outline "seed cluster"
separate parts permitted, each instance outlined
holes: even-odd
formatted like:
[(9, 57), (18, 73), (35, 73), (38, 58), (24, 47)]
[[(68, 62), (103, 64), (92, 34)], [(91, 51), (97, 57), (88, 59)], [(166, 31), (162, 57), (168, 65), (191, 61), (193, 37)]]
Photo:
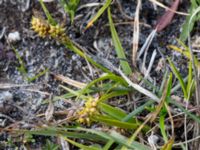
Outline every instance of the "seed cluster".
[(54, 26), (50, 24), (46, 21), (40, 18), (33, 17), (31, 21), (31, 23), (32, 27), (31, 27), (34, 31), (38, 33), (39, 36), (45, 38), (43, 37), (49, 36), (58, 40), (61, 42), (65, 43), (65, 42), (69, 41), (69, 40), (65, 33), (65, 29), (59, 25), (58, 24)]
[(85, 104), (84, 108), (82, 108), (82, 110), (78, 112), (78, 117), (79, 115), (78, 122), (80, 123), (90, 125), (92, 121), (91, 120), (90, 118), (93, 116), (98, 115), (99, 113), (98, 108), (97, 110), (98, 99), (92, 99), (88, 100)]

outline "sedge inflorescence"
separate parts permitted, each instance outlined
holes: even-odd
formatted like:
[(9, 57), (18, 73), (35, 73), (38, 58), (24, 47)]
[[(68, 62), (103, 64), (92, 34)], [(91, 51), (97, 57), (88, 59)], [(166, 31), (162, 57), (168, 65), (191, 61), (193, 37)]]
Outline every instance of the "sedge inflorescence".
[(78, 122), (84, 124), (90, 125), (92, 121), (91, 118), (91, 117), (99, 114), (99, 112), (97, 108), (98, 100), (98, 98), (92, 99), (92, 98), (90, 99), (86, 102), (84, 106), (78, 113)]
[(40, 18), (33, 17), (31, 21), (31, 26), (33, 27), (31, 27), (34, 31), (38, 33), (39, 36), (45, 38), (43, 37), (49, 36), (53, 38), (57, 39), (62, 42), (64, 43), (68, 41), (69, 40), (66, 34), (65, 33), (65, 29), (59, 25), (58, 24), (56, 25), (52, 25), (50, 24), (46, 21)]

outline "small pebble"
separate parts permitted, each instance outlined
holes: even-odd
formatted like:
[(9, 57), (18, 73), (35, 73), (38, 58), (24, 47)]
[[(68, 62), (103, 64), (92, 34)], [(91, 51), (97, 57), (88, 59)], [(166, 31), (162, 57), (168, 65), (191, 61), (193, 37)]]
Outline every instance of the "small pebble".
[(24, 12), (28, 10), (30, 6), (30, 0), (26, 0), (25, 2), (22, 2), (20, 7), (22, 12)]
[(5, 92), (1, 92), (0, 95), (0, 102), (12, 100), (13, 98), (12, 92), (11, 94), (9, 91), (3, 91)]
[(18, 31), (14, 32), (12, 32), (8, 34), (8, 41), (11, 43), (13, 43), (21, 40), (20, 35)]
[(151, 135), (148, 137), (148, 141), (152, 148), (154, 149), (156, 144), (157, 144), (157, 143), (159, 139), (159, 137), (155, 135), (151, 134), (153, 135)]

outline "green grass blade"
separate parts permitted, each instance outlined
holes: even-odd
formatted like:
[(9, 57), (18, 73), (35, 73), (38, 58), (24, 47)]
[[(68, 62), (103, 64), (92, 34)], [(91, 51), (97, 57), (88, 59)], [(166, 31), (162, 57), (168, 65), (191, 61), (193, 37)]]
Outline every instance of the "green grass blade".
[(107, 104), (101, 102), (100, 104), (99, 102), (99, 106), (101, 110), (109, 115), (109, 116), (115, 118), (113, 119), (121, 120), (121, 117), (122, 119), (125, 115), (126, 117), (126, 113), (122, 110), (118, 108), (113, 107)]
[[(101, 110), (102, 111), (106, 113), (108, 115), (114, 119), (116, 119), (120, 121), (127, 115), (124, 111), (120, 109), (109, 105), (104, 103), (100, 103), (99, 106)], [(129, 122), (135, 122), (135, 121), (132, 117)]]
[[(163, 106), (160, 112), (159, 124), (160, 126), (161, 133), (166, 144), (168, 141), (167, 134), (166, 134), (165, 119), (166, 114), (167, 116), (167, 111), (165, 106)], [(172, 81), (173, 77), (172, 73), (170, 73), (169, 78), (167, 82), (167, 86), (165, 87), (167, 91), (166, 92), (166, 97), (165, 99), (167, 105), (168, 103), (168, 101), (170, 97), (171, 93), (172, 85)]]
[[(189, 64), (188, 71), (188, 76), (187, 87), (187, 91), (189, 94), (192, 86), (191, 84), (194, 82), (192, 82), (193, 78), (193, 74), (192, 70), (193, 72), (192, 67), (192, 63), (190, 60), (189, 62), (188, 66)], [(189, 97), (188, 98), (189, 100)]]
[(109, 150), (112, 145), (113, 145), (114, 141), (115, 140), (110, 139), (112, 140), (109, 140), (103, 148), (102, 150)]
[(115, 142), (120, 144), (132, 150), (132, 149), (135, 150), (133, 149), (140, 150), (151, 150), (151, 148), (145, 145), (138, 143), (140, 142), (133, 141), (129, 146), (126, 141), (127, 141), (127, 138), (120, 134), (114, 131), (109, 132), (111, 133), (106, 133), (99, 131), (91, 129), (78, 128), (81, 129), (83, 131), (89, 132), (100, 136), (100, 137), (104, 137), (104, 138), (109, 140), (111, 139), (115, 141)]
[[(37, 135), (52, 136), (60, 136), (60, 135), (70, 138), (87, 139), (91, 141), (98, 142), (102, 142), (106, 143), (108, 140), (112, 140), (117, 143), (124, 146), (128, 147), (130, 149), (149, 150), (151, 149), (147, 146), (134, 141), (131, 145), (126, 144), (126, 137), (125, 137), (122, 135), (113, 131), (110, 131), (110, 133), (105, 133), (101, 131), (91, 129), (87, 129), (79, 127), (66, 127), (62, 128), (54, 127), (50, 127), (46, 128), (42, 128), (34, 131), (32, 130), (20, 130), (17, 132), (22, 133), (28, 133)], [(67, 130), (71, 130), (70, 132)], [(82, 133), (83, 131), (86, 133)], [(78, 133), (80, 132), (81, 130), (81, 133)]]
[[(183, 29), (180, 36), (180, 40), (182, 41), (186, 41), (186, 40), (188, 36), (189, 21), (191, 16), (192, 15), (188, 16), (187, 16), (186, 20), (182, 27)], [(195, 21), (195, 19), (194, 17), (192, 24), (191, 23), (189, 31), (192, 31)], [(192, 14), (193, 10), (194, 9), (190, 8), (189, 13)]]
[(164, 139), (164, 140), (166, 144), (168, 140), (167, 135), (165, 131), (166, 131), (165, 124), (165, 115), (163, 114), (164, 115), (160, 115), (159, 121), (159, 125), (163, 139)]
[(22, 76), (23, 74), (26, 78), (27, 77), (27, 73), (24, 62), (23, 61), (20, 55), (16, 49), (12, 46), (12, 48), (18, 61), (20, 65), (20, 67), (18, 67), (18, 69), (20, 72), (21, 74), (22, 72)]
[(167, 77), (169, 72), (170, 71), (166, 70), (162, 80), (162, 82), (159, 90), (159, 94), (162, 94), (162, 92), (164, 88), (165, 84), (167, 80)]
[(31, 82), (37, 79), (42, 76), (50, 70), (47, 68), (46, 69), (40, 72), (36, 75), (33, 77), (32, 78), (28, 77), (28, 82)]
[[(106, 116), (102, 116), (98, 115), (100, 116), (94, 116), (93, 115), (92, 120), (104, 123), (111, 126), (114, 126), (126, 129), (136, 129), (142, 124), (138, 123), (130, 123), (124, 122), (114, 119), (111, 118)], [(146, 125), (143, 129), (143, 131), (147, 132), (149, 129)]]
[(168, 102), (169, 97), (170, 98), (172, 87), (173, 76), (172, 73), (170, 73), (169, 78), (167, 82), (167, 87), (166, 100), (167, 104)]
[(62, 85), (59, 86), (72, 94), (81, 98), (85, 100), (89, 99), (89, 97), (82, 94), (79, 93), (81, 92), (73, 90), (69, 88)]
[(63, 43), (66, 47), (67, 48), (68, 48), (77, 54), (85, 59), (93, 65), (97, 67), (98, 68), (99, 68), (103, 71), (109, 73), (111, 73), (109, 70), (96, 62), (91, 58), (79, 49), (78, 49), (71, 41), (67, 43)]
[(31, 82), (35, 80), (46, 73), (49, 69), (48, 68), (43, 71), (39, 72), (38, 74), (31, 78), (28, 76), (27, 71), (25, 67), (25, 64), (22, 59), (20, 55), (17, 50), (13, 47), (12, 48), (15, 53), (15, 55), (20, 65), (20, 67), (18, 67), (19, 72), (29, 81), (27, 82)]
[(70, 131), (64, 130), (60, 128), (53, 128), (47, 127), (49, 128), (43, 128), (35, 130), (19, 130), (18, 132), (22, 133), (26, 133), (35, 135), (52, 136), (56, 136), (61, 135), (69, 138), (84, 139), (96, 142), (106, 142), (105, 138), (101, 137), (100, 136), (89, 133), (83, 133), (75, 132), (76, 130), (79, 131), (78, 129), (75, 129), (75, 131)]
[(151, 105), (156, 102), (152, 100), (147, 101), (145, 104), (144, 104), (140, 106), (136, 109), (134, 110), (122, 119), (121, 121), (126, 122), (130, 121), (134, 116), (145, 110), (146, 107)]
[(197, 22), (198, 16), (196, 16), (192, 19), (191, 24), (189, 22), (192, 15), (198, 6), (197, 1), (195, 0), (191, 0), (191, 5), (189, 11), (189, 13), (190, 15), (186, 17), (186, 20), (182, 27), (182, 31), (180, 35), (180, 39), (181, 41), (185, 41), (187, 39), (188, 35), (188, 30), (191, 32), (194, 26), (195, 22), (196, 20)]
[(176, 77), (178, 79), (182, 89), (184, 96), (185, 99), (187, 99), (188, 95), (186, 88), (186, 86), (183, 80), (183, 79), (178, 71), (175, 66), (169, 58), (168, 59), (168, 60), (172, 70)]
[[(173, 49), (173, 50), (178, 52), (179, 53), (180, 53), (186, 57), (190, 60), (192, 60), (189, 47), (184, 44), (183, 42), (178, 39), (177, 38), (178, 43), (184, 48), (179, 48), (173, 45), (169, 45), (169, 48)], [(194, 56), (194, 62), (197, 67), (199, 66), (199, 62), (197, 58)]]
[[(117, 132), (113, 131), (112, 131), (110, 135), (113, 137), (118, 138), (116, 139), (122, 140), (120, 141), (125, 143), (123, 145), (127, 147), (128, 150), (151, 150), (151, 148), (145, 145), (138, 142), (134, 141), (129, 145), (133, 147), (135, 148), (131, 149), (128, 147), (128, 145), (125, 145), (127, 141), (127, 138), (126, 138)], [(117, 150), (119, 150), (118, 148)]]
[(39, 0), (40, 4), (41, 5), (44, 12), (47, 18), (49, 23), (52, 25), (56, 25), (57, 23), (53, 18), (48, 10), (45, 5), (43, 1), (44, 0)]
[(101, 16), (110, 4), (111, 4), (112, 0), (106, 0), (105, 4), (101, 7), (97, 13), (89, 22), (86, 27), (87, 30), (90, 26), (92, 26), (95, 21)]
[(176, 106), (180, 109), (186, 114), (189, 116), (187, 117), (189, 117), (200, 124), (200, 117), (193, 114), (180, 105), (175, 101), (174, 100), (170, 100), (170, 103)]
[(108, 74), (97, 79), (96, 79), (91, 82), (84, 88), (82, 90), (80, 93), (80, 95), (84, 93), (94, 85), (97, 83), (108, 79), (109, 80), (110, 80), (121, 83), (121, 85), (127, 85), (127, 84), (124, 80), (124, 79), (118, 76), (111, 73), (112, 74)]
[[(110, 83), (106, 83), (104, 84), (100, 87), (91, 87), (88, 89), (83, 92), (85, 93), (82, 93), (82, 95), (87, 94), (91, 94), (101, 92), (105, 92), (109, 90), (112, 86), (112, 84)], [(67, 99), (71, 98), (76, 97), (76, 96), (81, 94), (82, 90), (78, 90), (74, 91), (73, 89), (73, 93), (70, 93), (64, 94), (60, 96), (54, 96), (53, 101), (54, 102), (61, 99)], [(121, 86), (117, 86), (119, 87), (112, 88), (112, 91), (119, 92), (127, 92), (127, 93), (132, 91), (132, 89), (128, 87)], [(44, 100), (42, 104), (45, 104), (49, 102), (49, 100)], [(66, 89), (65, 89), (65, 90), (69, 91)]]
[[(108, 83), (106, 83), (101, 86), (103, 87), (90, 87), (89, 89), (85, 90), (85, 92), (81, 94), (83, 95), (87, 93), (87, 94), (91, 94), (100, 92), (104, 92), (108, 90), (112, 87), (112, 84)], [(54, 101), (61, 99), (67, 99), (72, 98), (76, 96), (82, 92), (82, 90), (77, 90), (76, 92), (77, 94), (70, 93), (64, 94), (60, 96), (56, 96), (53, 98), (53, 102)], [(127, 93), (132, 91), (132, 89), (128, 87), (118, 86), (120, 87), (116, 87), (112, 89), (112, 91), (119, 92), (127, 92)], [(47, 102), (45, 101), (44, 101), (43, 104)]]
[(110, 8), (108, 8), (108, 16), (110, 27), (111, 32), (112, 36), (113, 44), (114, 44), (117, 55), (120, 60), (120, 66), (121, 66), (123, 71), (126, 75), (130, 75), (132, 72), (131, 68), (130, 67), (128, 62), (127, 61), (125, 54), (118, 36), (117, 32), (113, 23), (112, 17), (111, 15)]
[(80, 0), (68, 0), (68, 2), (65, 1), (67, 0), (60, 0), (61, 5), (64, 9), (65, 12), (69, 14), (71, 23), (73, 23), (74, 19), (75, 13), (80, 2)]
[(117, 92), (114, 91), (112, 92), (111, 92), (107, 94), (102, 95), (99, 100), (99, 102), (103, 102), (111, 98), (119, 96), (127, 95), (129, 93), (126, 91), (115, 91)]

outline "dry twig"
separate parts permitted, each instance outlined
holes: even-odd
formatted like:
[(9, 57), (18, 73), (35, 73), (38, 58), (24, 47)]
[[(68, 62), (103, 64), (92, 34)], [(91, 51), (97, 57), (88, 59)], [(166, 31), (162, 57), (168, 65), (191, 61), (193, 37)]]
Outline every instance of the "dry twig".
[(139, 36), (140, 29), (139, 28), (139, 12), (141, 5), (141, 0), (138, 0), (138, 3), (136, 9), (134, 22), (133, 33), (133, 41), (132, 56), (132, 62), (134, 66), (136, 66), (137, 50), (138, 50)]

